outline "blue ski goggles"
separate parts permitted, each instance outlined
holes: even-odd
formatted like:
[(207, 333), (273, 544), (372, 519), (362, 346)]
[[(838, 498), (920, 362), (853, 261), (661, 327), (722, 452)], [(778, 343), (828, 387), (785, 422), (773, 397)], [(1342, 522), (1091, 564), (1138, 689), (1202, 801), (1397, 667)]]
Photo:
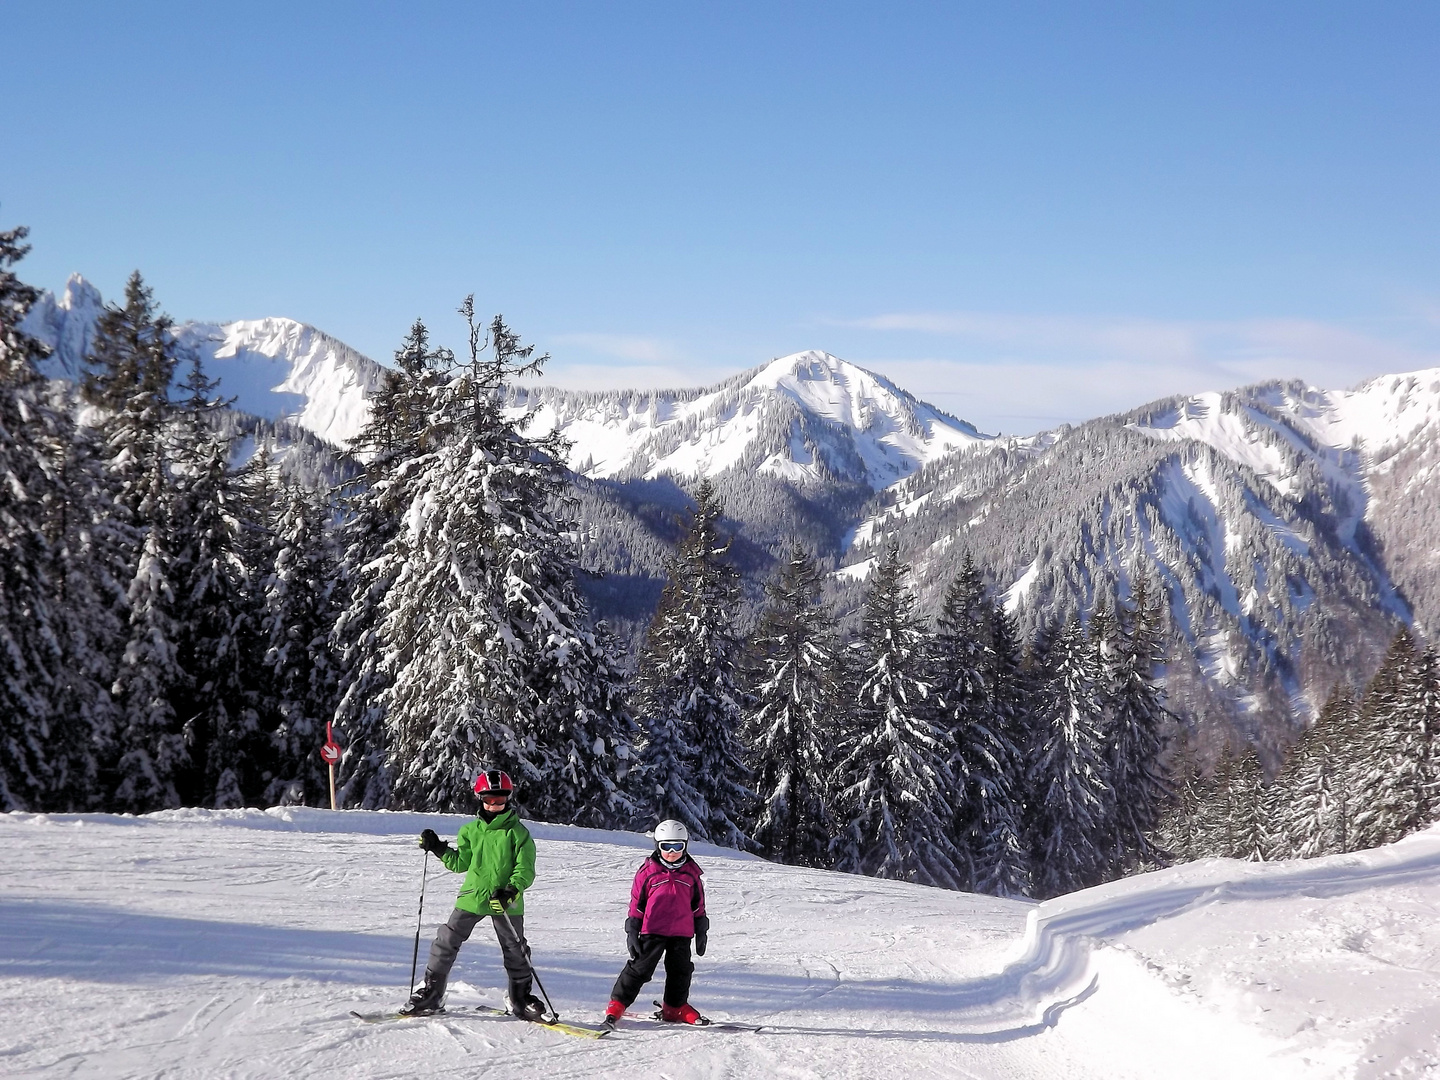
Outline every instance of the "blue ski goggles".
[(662, 841), (657, 844), (660, 851), (676, 852), (685, 851), (687, 841)]

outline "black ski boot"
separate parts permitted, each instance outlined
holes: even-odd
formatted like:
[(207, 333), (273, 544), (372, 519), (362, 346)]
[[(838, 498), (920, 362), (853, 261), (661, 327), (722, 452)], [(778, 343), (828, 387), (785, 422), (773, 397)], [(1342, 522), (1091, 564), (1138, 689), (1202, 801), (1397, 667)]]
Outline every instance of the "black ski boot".
[(545, 1008), (542, 1002), (533, 995), (527, 995), (517, 1000), (507, 995), (507, 1004), (513, 1015), (521, 1019), (534, 1022), (541, 1021), (545, 1014)]
[(400, 1008), (399, 1014), (403, 1016), (421, 1016), (432, 1015), (443, 1011), (443, 1000), (446, 986), (444, 982), (432, 984), (428, 980), (414, 991), (408, 1002)]

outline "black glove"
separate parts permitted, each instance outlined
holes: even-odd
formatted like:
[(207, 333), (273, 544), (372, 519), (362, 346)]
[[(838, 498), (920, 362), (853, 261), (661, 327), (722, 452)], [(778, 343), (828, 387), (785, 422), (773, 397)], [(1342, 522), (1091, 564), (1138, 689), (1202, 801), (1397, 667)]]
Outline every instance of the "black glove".
[(710, 923), (708, 916), (696, 916), (695, 921), (695, 951), (698, 956), (704, 956), (706, 951), (708, 934)]
[(503, 913), (518, 896), (519, 890), (512, 886), (507, 885), (494, 891), (491, 896), (490, 905), (493, 911), (497, 913)]
[(631, 960), (637, 959), (640, 954), (640, 932), (642, 921), (639, 917), (626, 918), (625, 929), (627, 937), (627, 945), (629, 956)]
[(440, 856), (448, 849), (448, 845), (431, 829), (426, 828), (420, 835), (419, 844), (425, 851)]

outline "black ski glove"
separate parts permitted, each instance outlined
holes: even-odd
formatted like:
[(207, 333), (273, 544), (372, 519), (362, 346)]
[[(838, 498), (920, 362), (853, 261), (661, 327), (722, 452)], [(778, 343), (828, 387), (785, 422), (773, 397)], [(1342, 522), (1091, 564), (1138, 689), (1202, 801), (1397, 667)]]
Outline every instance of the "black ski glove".
[(695, 948), (697, 956), (704, 956), (706, 951), (708, 934), (710, 923), (708, 916), (696, 916), (695, 921)]
[(441, 840), (432, 829), (424, 829), (420, 835), (419, 844), (425, 851), (441, 857), (448, 848), (448, 844)]
[(497, 914), (503, 913), (518, 896), (519, 890), (512, 886), (507, 885), (494, 891), (491, 897), (490, 906)]
[(625, 929), (627, 937), (627, 945), (629, 956), (631, 960), (637, 959), (640, 953), (640, 932), (642, 921), (639, 917), (626, 918)]

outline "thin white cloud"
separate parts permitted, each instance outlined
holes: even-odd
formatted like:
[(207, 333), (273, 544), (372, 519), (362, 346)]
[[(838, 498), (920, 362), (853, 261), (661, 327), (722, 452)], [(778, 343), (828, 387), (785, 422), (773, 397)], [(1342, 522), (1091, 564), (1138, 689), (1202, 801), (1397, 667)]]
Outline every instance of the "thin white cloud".
[(1418, 348), (1407, 343), (1316, 320), (1285, 318), (1220, 321), (1080, 318), (1044, 316), (1020, 316), (979, 313), (898, 313), (838, 322), (834, 325), (874, 330), (920, 333), (955, 338), (999, 350), (1003, 356), (1049, 350), (1055, 360), (1093, 356), (1193, 363), (1253, 370), (1255, 364), (1328, 363), (1432, 366), (1440, 351)]
[[(835, 324), (855, 329), (929, 336), (926, 359), (895, 356), (858, 361), (881, 371), (917, 395), (984, 427), (1019, 432), (1124, 410), (1167, 395), (1226, 389), (1267, 380), (1296, 378), (1326, 389), (1346, 388), (1372, 376), (1440, 366), (1440, 350), (1315, 320), (1274, 318), (1230, 321), (1113, 319), (914, 312), (888, 314)], [(936, 337), (952, 340), (939, 351), (953, 355), (934, 357)]]
[[(1292, 377), (1326, 389), (1346, 388), (1372, 376), (1440, 366), (1440, 349), (1417, 344), (1435, 336), (1418, 320), (1409, 325), (1415, 341), (1315, 320), (1283, 318), (1221, 321), (1037, 316), (966, 312), (902, 312), (820, 324), (829, 328), (813, 345), (885, 375), (917, 396), (987, 431), (1021, 434), (1127, 410), (1160, 398)], [(556, 337), (542, 383), (576, 390), (667, 389), (710, 386), (746, 367), (697, 362), (691, 349), (658, 337), (584, 332)]]
[(573, 346), (604, 355), (648, 365), (657, 365), (677, 362), (683, 360), (682, 352), (671, 342), (652, 337), (606, 333), (573, 333), (554, 336), (552, 340), (557, 347)]
[(582, 363), (556, 364), (553, 360), (544, 370), (540, 384), (583, 391), (679, 389), (711, 385), (735, 373), (736, 369), (689, 365), (683, 366), (632, 364)]

